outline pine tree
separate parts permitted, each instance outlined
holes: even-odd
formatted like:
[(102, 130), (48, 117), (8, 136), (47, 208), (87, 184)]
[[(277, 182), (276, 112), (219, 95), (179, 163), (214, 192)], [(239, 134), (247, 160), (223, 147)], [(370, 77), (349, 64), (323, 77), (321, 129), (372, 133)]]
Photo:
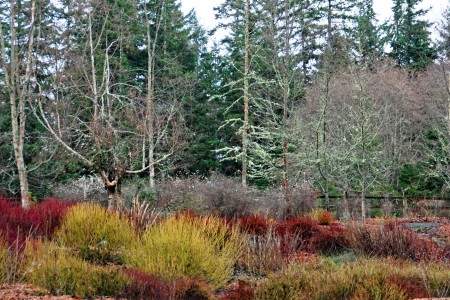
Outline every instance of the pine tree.
[(373, 0), (363, 0), (357, 3), (358, 12), (356, 16), (356, 26), (355, 31), (356, 35), (353, 37), (356, 42), (356, 51), (358, 52), (360, 61), (369, 66), (373, 64), (376, 59), (383, 51), (383, 41), (380, 30), (376, 25), (376, 15), (373, 9)]
[(292, 34), (298, 37), (294, 42), (294, 46), (299, 47), (300, 51), (299, 55), (301, 60), (301, 67), (304, 83), (310, 82), (312, 71), (315, 63), (319, 57), (318, 52), (324, 48), (320, 41), (324, 29), (320, 22), (324, 15), (325, 11), (321, 6), (323, 1), (312, 0), (305, 0), (303, 1), (297, 1), (293, 7), (292, 17), (294, 18), (295, 26), (294, 24)]
[(391, 44), (392, 50), (390, 54), (395, 60), (399, 67), (406, 67), (417, 70), (424, 70), (436, 57), (436, 51), (432, 44), (429, 30), (431, 23), (419, 18), (426, 14), (429, 10), (419, 9), (416, 8), (423, 0), (394, 0), (394, 5), (392, 9), (394, 16), (393, 20), (390, 26)]
[(224, 59), (219, 53), (217, 45), (208, 51), (202, 52), (197, 74), (198, 78), (194, 94), (186, 103), (186, 124), (190, 128), (192, 133), (191, 144), (184, 156), (184, 159), (187, 163), (187, 169), (188, 173), (195, 174), (202, 176), (208, 176), (210, 172), (218, 170), (227, 174), (227, 164), (219, 160), (216, 154), (216, 150), (225, 147), (218, 130), (220, 125), (224, 122), (224, 118), (219, 101), (207, 101), (214, 95), (220, 94), (220, 84), (223, 78), (221, 73)]
[(448, 7), (447, 7), (443, 14), (443, 18), (439, 25), (438, 29), (440, 37), (440, 39), (438, 43), (438, 49), (440, 56), (444, 59), (450, 60), (450, 6)]

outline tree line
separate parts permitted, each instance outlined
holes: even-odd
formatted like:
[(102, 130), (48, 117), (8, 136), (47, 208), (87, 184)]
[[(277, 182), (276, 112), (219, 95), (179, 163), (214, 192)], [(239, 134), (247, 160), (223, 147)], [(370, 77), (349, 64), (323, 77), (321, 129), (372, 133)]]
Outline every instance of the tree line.
[[(249, 185), (263, 189), (272, 186), (281, 186), (289, 210), (291, 190), (299, 187), (319, 190), (329, 202), (329, 195), (357, 195), (363, 199), (368, 195), (448, 195), (450, 186), (450, 145), (449, 8), (445, 11), (441, 22), (433, 24), (424, 19), (427, 10), (417, 8), (421, 0), (393, 0), (391, 19), (383, 23), (377, 22), (372, 0), (227, 0), (214, 10), (219, 24), (215, 30), (227, 28), (227, 36), (212, 46), (208, 46), (208, 36), (212, 34), (200, 26), (194, 11), (183, 15), (180, 2), (173, 0), (12, 0), (0, 2), (0, 80), (2, 84), (0, 103), (0, 193), (21, 195), (23, 206), (28, 207), (31, 195), (50, 195), (53, 183), (93, 174), (100, 177), (109, 195), (109, 207), (119, 209), (124, 205), (121, 189), (124, 181), (145, 177), (145, 190), (156, 191), (158, 179), (196, 175), (207, 177), (212, 172), (219, 172), (231, 177), (241, 177), (244, 197)], [(440, 41), (431, 41), (431, 30), (439, 30)]]

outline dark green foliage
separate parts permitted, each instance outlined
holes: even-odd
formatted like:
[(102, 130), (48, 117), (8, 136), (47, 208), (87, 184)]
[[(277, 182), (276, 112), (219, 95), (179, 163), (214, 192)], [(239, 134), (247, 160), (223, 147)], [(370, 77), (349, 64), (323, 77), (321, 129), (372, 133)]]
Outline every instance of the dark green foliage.
[(431, 23), (420, 18), (426, 14), (427, 10), (416, 8), (423, 0), (395, 0), (392, 10), (394, 14), (393, 22), (390, 25), (391, 45), (392, 49), (391, 56), (396, 60), (398, 67), (406, 67), (417, 70), (424, 70), (436, 57), (436, 51), (431, 43), (430, 32)]
[(444, 59), (450, 59), (450, 6), (448, 6), (446, 10), (444, 12), (442, 17), (442, 21), (438, 24), (438, 29), (440, 37), (440, 39), (437, 45), (440, 56)]
[(221, 134), (219, 131), (219, 126), (223, 120), (223, 116), (220, 112), (221, 106), (218, 100), (209, 100), (212, 96), (217, 94), (219, 89), (219, 85), (222, 79), (221, 68), (223, 65), (223, 58), (219, 54), (219, 50), (216, 48), (209, 51), (204, 51), (201, 55), (197, 73), (198, 81), (195, 87), (195, 92), (193, 96), (186, 99), (185, 104), (187, 115), (187, 125), (192, 131), (191, 145), (187, 150), (183, 158), (187, 163), (187, 171), (192, 174), (196, 174), (202, 176), (206, 176), (212, 171), (226, 169), (226, 163), (221, 162), (217, 156), (216, 150), (223, 147), (223, 141), (221, 141)]
[[(194, 11), (183, 14), (179, 0), (111, 0), (89, 1), (61, 0), (61, 7), (49, 0), (36, 1), (37, 8), (31, 99), (26, 108), (25, 160), (32, 195), (40, 198), (50, 194), (53, 185), (83, 176), (104, 173), (110, 182), (117, 182), (117, 186), (108, 188), (110, 192), (119, 191), (122, 180), (134, 181), (134, 172), (143, 180), (148, 176), (149, 150), (147, 96), (152, 92), (156, 170), (156, 179), (194, 175), (207, 178), (213, 170), (234, 178), (241, 174), (242, 155), (245, 1), (226, 1), (215, 9), (220, 28), (227, 28), (227, 34), (218, 44), (208, 49), (206, 31), (200, 25)], [(250, 2), (249, 89), (248, 182), (259, 189), (280, 185), (284, 178), (283, 159), (286, 155), (291, 185), (306, 184), (331, 194), (396, 194), (428, 196), (449, 194), (449, 147), (446, 123), (433, 122), (437, 115), (428, 111), (445, 111), (448, 94), (442, 82), (415, 98), (414, 82), (394, 85), (388, 99), (397, 110), (373, 111), (372, 107), (388, 107), (373, 95), (385, 93), (372, 86), (383, 85), (383, 81), (370, 81), (370, 75), (384, 74), (390, 63), (384, 51), (388, 42), (392, 47), (391, 56), (398, 66), (414, 70), (425, 70), (437, 56), (448, 59), (449, 39), (449, 9), (444, 12), (443, 22), (438, 25), (441, 38), (435, 50), (430, 39), (431, 23), (423, 19), (427, 9), (417, 9), (423, 0), (394, 0), (394, 18), (389, 24), (378, 25), (371, 0), (355, 0), (255, 1)], [(10, 108), (7, 90), (0, 90), (0, 194), (16, 194), (19, 187), (12, 144)], [(88, 164), (78, 159), (53, 139), (35, 114), (39, 98), (50, 123), (65, 142), (93, 164)], [(26, 46), (31, 0), (17, 1), (18, 44)], [(147, 90), (149, 53), (147, 47), (147, 19), (155, 47), (153, 91)], [(359, 68), (362, 76), (367, 76), (367, 94), (361, 93), (362, 105), (351, 103), (358, 95), (349, 82), (359, 77)], [(0, 21), (3, 25), (7, 56), (11, 44), (7, 25), (9, 1), (0, 1)], [(144, 198), (155, 199), (156, 191), (138, 186)], [(95, 101), (108, 110), (100, 117), (94, 118)], [(347, 110), (354, 110), (361, 119), (348, 121)], [(368, 136), (359, 145), (354, 137), (363, 133)], [(89, 46), (90, 33), (94, 44), (92, 62)], [(293, 163), (297, 154), (309, 163)], [(423, 114), (423, 121), (410, 120), (410, 116)], [(220, 210), (230, 207), (219, 197)], [(19, 58), (26, 62), (25, 51), (20, 51)], [(93, 81), (97, 83), (98, 95), (94, 95)], [(442, 102), (430, 110), (424, 106)], [(337, 158), (340, 169), (332, 171)], [(302, 111), (302, 116), (294, 116), (294, 110)], [(441, 64), (442, 78), (447, 67)], [(0, 70), (0, 81), (4, 82), (4, 74)]]
[(356, 19), (357, 24), (356, 28), (357, 36), (355, 37), (358, 45), (356, 50), (360, 53), (360, 60), (366, 65), (370, 66), (374, 63), (377, 58), (383, 51), (383, 40), (381, 36), (380, 28), (375, 24), (377, 20), (373, 7), (373, 0), (365, 0), (361, 1), (357, 4), (358, 12)]

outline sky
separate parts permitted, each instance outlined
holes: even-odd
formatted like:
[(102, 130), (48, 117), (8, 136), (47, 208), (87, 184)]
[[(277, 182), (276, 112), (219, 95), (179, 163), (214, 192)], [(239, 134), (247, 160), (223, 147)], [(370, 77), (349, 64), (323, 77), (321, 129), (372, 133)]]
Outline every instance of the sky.
[[(216, 23), (213, 8), (221, 4), (225, 0), (181, 0), (183, 13), (187, 13), (193, 8), (195, 9), (200, 23), (208, 30), (213, 28)], [(446, 6), (450, 5), (450, 0), (423, 0), (419, 7), (420, 8), (431, 8), (426, 18), (432, 22), (435, 22), (442, 19), (442, 13)], [(392, 4), (392, 0), (374, 0), (374, 9), (378, 16), (379, 21), (383, 21), (392, 16), (391, 10)]]

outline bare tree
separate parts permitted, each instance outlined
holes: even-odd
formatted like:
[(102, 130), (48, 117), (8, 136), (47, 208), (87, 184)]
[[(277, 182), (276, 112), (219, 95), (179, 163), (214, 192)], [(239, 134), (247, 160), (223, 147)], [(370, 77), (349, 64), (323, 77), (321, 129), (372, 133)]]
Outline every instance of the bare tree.
[(26, 115), (25, 108), (31, 94), (30, 87), (30, 82), (32, 74), (33, 44), (34, 42), (35, 0), (31, 0), (31, 9), (29, 15), (28, 43), (21, 48), (19, 41), (17, 29), (16, 18), (18, 13), (16, 10), (16, 1), (11, 0), (9, 8), (9, 58), (6, 43), (6, 38), (3, 32), (2, 26), (0, 26), (1, 62), (10, 103), (14, 154), (20, 183), (21, 200), (23, 208), (28, 208), (30, 203), (29, 189), (27, 175), (27, 170), (24, 159), (24, 151), (25, 129)]
[[(154, 170), (154, 165), (162, 161), (185, 145), (183, 122), (180, 112), (181, 106), (177, 95), (168, 95), (165, 102), (155, 105), (154, 100), (154, 71), (155, 37), (151, 37), (148, 23), (144, 28), (147, 50), (149, 54), (147, 85), (147, 94), (143, 95), (138, 85), (133, 82), (135, 75), (120, 64), (121, 54), (129, 43), (127, 37), (134, 36), (126, 22), (134, 12), (128, 12), (122, 7), (100, 1), (75, 2), (71, 8), (77, 30), (78, 39), (85, 42), (79, 47), (66, 47), (63, 62), (54, 61), (55, 75), (51, 90), (42, 89), (38, 108), (40, 120), (55, 139), (69, 153), (100, 176), (109, 195), (108, 205), (109, 209), (122, 209), (124, 202), (121, 190), (122, 182), (126, 177)], [(169, 83), (180, 89), (180, 95), (189, 88), (189, 84), (180, 79), (175, 79)], [(165, 152), (157, 158), (154, 157), (155, 145), (160, 145)], [(67, 34), (66, 45), (71, 45), (72, 36)], [(80, 28), (85, 30), (80, 33)], [(149, 175), (154, 178), (154, 173)]]
[[(146, 97), (147, 105), (146, 117), (147, 123), (147, 134), (146, 138), (148, 141), (148, 157), (149, 179), (149, 184), (151, 189), (155, 189), (155, 133), (154, 124), (155, 120), (154, 115), (154, 101), (155, 95), (154, 91), (155, 77), (155, 63), (158, 38), (163, 18), (162, 16), (164, 11), (165, 1), (161, 1), (159, 12), (156, 22), (156, 26), (154, 36), (152, 36), (150, 21), (148, 17), (149, 12), (147, 7), (147, 3), (144, 4), (145, 10), (144, 12), (146, 25), (147, 49), (148, 60), (147, 69), (147, 93)], [(143, 153), (142, 168), (145, 169), (146, 165), (145, 151), (146, 143), (145, 138), (142, 144), (143, 144)]]

